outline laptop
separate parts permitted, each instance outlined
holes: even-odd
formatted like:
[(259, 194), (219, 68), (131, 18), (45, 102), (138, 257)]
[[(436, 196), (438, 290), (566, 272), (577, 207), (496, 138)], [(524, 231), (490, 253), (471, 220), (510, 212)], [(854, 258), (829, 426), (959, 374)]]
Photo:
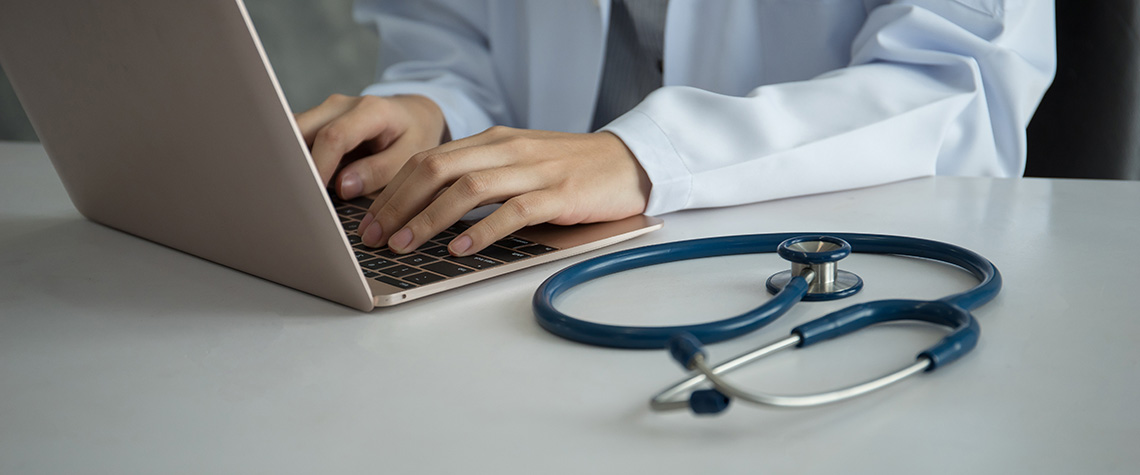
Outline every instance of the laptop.
[(641, 215), (614, 222), (572, 226), (546, 225), (523, 229), (473, 258), (455, 258), (438, 249), (465, 224), (460, 223), (408, 256), (360, 246), (353, 229), (368, 201), (335, 202), (322, 183), (241, 0), (199, 0), (183, 2), (158, 2), (151, 0), (103, 0), (79, 3), (69, 0), (7, 0), (0, 18), (0, 61), (75, 207), (88, 219), (130, 234), (363, 311), (406, 302), (496, 276), (600, 248), (661, 228), (661, 220)]

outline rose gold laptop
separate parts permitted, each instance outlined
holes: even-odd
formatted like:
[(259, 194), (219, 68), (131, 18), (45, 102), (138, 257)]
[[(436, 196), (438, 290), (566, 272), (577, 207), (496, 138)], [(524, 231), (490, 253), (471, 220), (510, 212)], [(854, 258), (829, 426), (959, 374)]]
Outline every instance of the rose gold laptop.
[(0, 61), (77, 209), (90, 220), (318, 296), (362, 310), (401, 303), (505, 273), (600, 248), (660, 228), (662, 221), (641, 215), (617, 222), (568, 227), (546, 226), (525, 229), (472, 258), (455, 258), (439, 251), (459, 227), (443, 233), (414, 254), (399, 256), (357, 245), (352, 228), (362, 214), (361, 202), (334, 204), (324, 189), (241, 0), (200, 0), (177, 2), (146, 0), (6, 0), (0, 20)]

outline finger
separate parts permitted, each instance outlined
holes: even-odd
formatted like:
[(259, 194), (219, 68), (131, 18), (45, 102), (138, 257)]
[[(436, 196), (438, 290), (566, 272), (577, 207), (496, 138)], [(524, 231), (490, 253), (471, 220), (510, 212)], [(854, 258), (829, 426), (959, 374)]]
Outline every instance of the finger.
[(364, 244), (375, 247), (389, 240), (393, 233), (426, 208), (441, 190), (455, 182), (459, 177), (475, 171), (499, 168), (510, 164), (511, 158), (505, 154), (495, 152), (492, 147), (470, 147), (439, 153), (436, 148), (416, 155), (400, 170), (390, 184), (384, 188), (362, 220), (364, 230), (360, 235)]
[(312, 146), (319, 129), (341, 115), (352, 107), (355, 102), (354, 98), (338, 94), (334, 94), (319, 105), (307, 111), (295, 115), (295, 119), (305, 141), (308, 146)]
[(336, 180), (336, 188), (342, 199), (350, 199), (366, 194), (372, 193), (390, 184), (395, 176), (409, 159), (417, 153), (422, 151), (424, 141), (420, 139), (414, 130), (409, 130), (399, 139), (386, 149), (380, 152), (346, 164), (339, 173)]
[(355, 106), (330, 122), (317, 132), (312, 148), (312, 157), (324, 184), (328, 184), (344, 156), (368, 140), (375, 140), (378, 150), (383, 150), (403, 131), (395, 129), (385, 113), (383, 99), (377, 98), (370, 99), (362, 98)]
[(448, 248), (454, 256), (467, 256), (477, 252), (523, 227), (547, 222), (555, 219), (566, 205), (565, 201), (557, 192), (550, 190), (540, 190), (516, 196), (506, 201), (501, 207), (485, 218), (477, 222), (450, 242)]
[(376, 191), (385, 185), (397, 171), (407, 157), (406, 152), (402, 149), (390, 148), (379, 153), (367, 156), (344, 165), (337, 174), (334, 187), (339, 197), (344, 200), (350, 200)]
[(439, 155), (473, 147), (488, 145), (500, 139), (514, 129), (501, 126), (494, 126), (479, 134), (461, 139), (443, 143), (431, 149), (419, 152), (413, 155), (395, 175), (390, 179), (385, 188), (376, 199), (375, 203), (382, 203), (390, 199), (409, 177), (426, 158), (435, 155)]
[(394, 233), (388, 242), (389, 248), (398, 253), (411, 252), (462, 218), (465, 214), (481, 205), (499, 202), (541, 188), (543, 184), (535, 173), (520, 167), (504, 167), (490, 170), (479, 170), (463, 175), (427, 205), (425, 209), (414, 217), (398, 231)]
[(386, 207), (388, 202), (395, 196), (397, 191), (415, 169), (417, 164), (422, 161), (425, 155), (434, 151), (435, 149), (418, 153), (403, 164), (396, 174), (382, 190), (380, 194), (375, 198), (358, 225), (357, 233), (363, 244), (373, 247), (378, 247), (390, 237), (374, 218)]

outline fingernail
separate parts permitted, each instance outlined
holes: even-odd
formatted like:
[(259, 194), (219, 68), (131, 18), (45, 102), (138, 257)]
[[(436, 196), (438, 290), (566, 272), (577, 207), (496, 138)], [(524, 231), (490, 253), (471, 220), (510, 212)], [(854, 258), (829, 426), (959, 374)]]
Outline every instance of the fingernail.
[(368, 225), (361, 237), (362, 242), (366, 245), (373, 247), (380, 247), (380, 239), (382, 235), (382, 230), (378, 222), (374, 221)]
[(464, 256), (467, 251), (471, 248), (473, 241), (468, 235), (462, 235), (452, 241), (449, 246), (453, 254), (457, 256)]
[(357, 229), (357, 233), (362, 237), (364, 232), (368, 227), (374, 220), (374, 216), (369, 212), (362, 217)]
[(340, 188), (342, 199), (351, 199), (360, 195), (363, 189), (363, 185), (360, 176), (356, 173), (350, 173), (352, 172), (342, 175)]
[(406, 252), (408, 251), (407, 247), (411, 244), (413, 237), (412, 230), (405, 228), (395, 234), (389, 241), (389, 247), (398, 252)]

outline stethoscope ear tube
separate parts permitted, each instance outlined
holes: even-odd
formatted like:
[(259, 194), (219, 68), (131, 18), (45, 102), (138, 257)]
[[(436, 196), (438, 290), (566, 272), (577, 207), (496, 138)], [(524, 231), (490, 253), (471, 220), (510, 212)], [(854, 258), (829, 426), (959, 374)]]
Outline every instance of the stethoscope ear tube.
[(918, 355), (932, 361), (927, 372), (956, 360), (975, 347), (980, 336), (980, 326), (969, 311), (943, 301), (882, 300), (858, 304), (839, 310), (794, 328), (791, 332), (802, 337), (797, 347), (805, 347), (854, 332), (874, 324), (905, 320), (926, 322), (951, 328), (952, 332), (933, 346)]

